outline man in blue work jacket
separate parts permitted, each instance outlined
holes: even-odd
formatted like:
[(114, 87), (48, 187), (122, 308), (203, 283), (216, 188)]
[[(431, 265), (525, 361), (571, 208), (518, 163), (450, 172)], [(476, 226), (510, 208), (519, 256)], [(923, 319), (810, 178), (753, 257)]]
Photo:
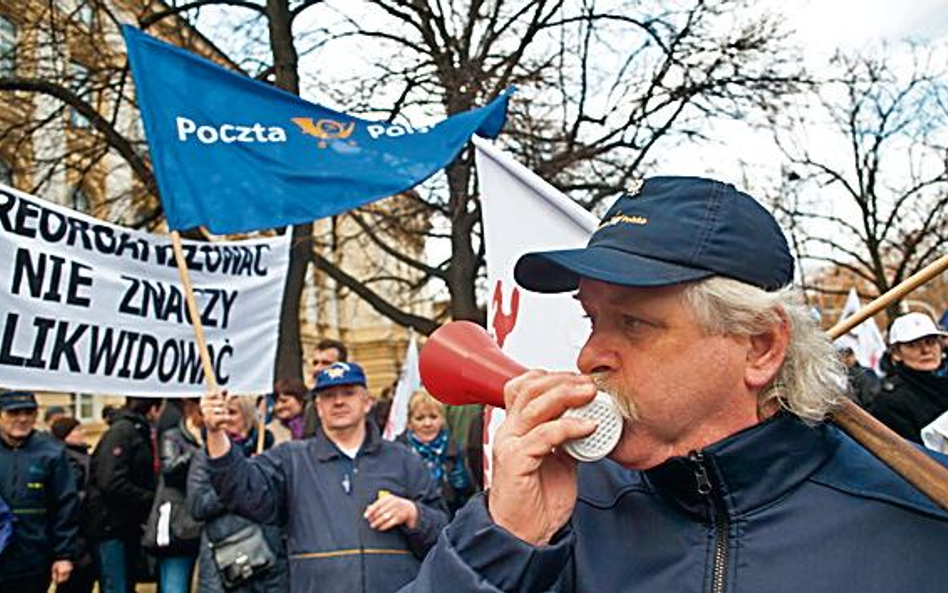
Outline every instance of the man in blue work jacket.
[(337, 362), (318, 372), (314, 403), (322, 427), (313, 438), (286, 442), (250, 460), (235, 452), (223, 430), (228, 420), (224, 398), (219, 395), (206, 396), (201, 403), (205, 421), (211, 482), (225, 506), (261, 524), (279, 519), (284, 524), (290, 565), (290, 588), (293, 593), (392, 593), (411, 580), (448, 518), (439, 489), (422, 460), (402, 445), (382, 440), (377, 427), (366, 419), (372, 404), (362, 367), (352, 362)]
[(76, 484), (64, 447), (47, 434), (36, 431), (37, 404), (33, 393), (20, 391), (0, 392), (0, 496), (10, 508), (14, 517), (13, 536), (0, 554), (0, 591), (23, 593), (45, 593), (51, 581), (57, 585), (66, 581), (70, 576), (78, 529), (79, 498)]
[[(826, 420), (845, 396), (845, 374), (832, 345), (790, 286), (795, 264), (776, 220), (749, 195), (718, 181), (689, 177), (654, 177), (614, 203), (584, 248), (526, 254), (516, 263), (515, 278), (522, 287), (544, 293), (573, 291), (592, 328), (576, 362), (580, 373), (529, 371), (505, 384), (506, 417), (494, 440), (492, 488), (460, 511), (425, 560), (410, 593), (560, 593), (893, 592), (944, 591), (948, 582), (948, 514)], [(564, 442), (590, 435), (597, 427), (593, 421), (563, 414), (592, 400), (599, 390), (611, 396), (625, 419), (622, 436), (607, 460), (579, 464), (563, 451)]]

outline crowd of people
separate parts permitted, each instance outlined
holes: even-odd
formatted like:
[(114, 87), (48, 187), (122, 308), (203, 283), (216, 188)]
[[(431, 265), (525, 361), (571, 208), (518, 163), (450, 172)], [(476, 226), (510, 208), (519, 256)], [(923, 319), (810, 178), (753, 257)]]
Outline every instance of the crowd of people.
[[(407, 430), (392, 442), (381, 438), (387, 413), (370, 395), (366, 373), (337, 341), (317, 345), (314, 386), (279, 380), (269, 398), (210, 393), (199, 399), (168, 400), (128, 397), (125, 406), (108, 414), (108, 427), (90, 456), (83, 426), (63, 409), (48, 408), (43, 418), (48, 431), (37, 430), (38, 403), (30, 391), (0, 391), (0, 591), (70, 591), (126, 593), (151, 574), (163, 593), (244, 591), (309, 593), (479, 592), (936, 590), (948, 575), (940, 556), (948, 544), (948, 515), (826, 420), (843, 397), (849, 396), (897, 433), (915, 443), (948, 415), (944, 330), (922, 312), (902, 314), (891, 323), (882, 376), (859, 365), (852, 349), (834, 347), (790, 288), (794, 261), (776, 221), (750, 197), (729, 185), (703, 178), (649, 178), (635, 194), (618, 199), (584, 249), (527, 254), (517, 263), (516, 280), (529, 291), (573, 292), (591, 321), (591, 333), (576, 362), (581, 373), (531, 371), (506, 383), (507, 417), (495, 435), (492, 486), (485, 495), (480, 491), (479, 415), (446, 407), (422, 389), (409, 398)], [(619, 443), (606, 462), (577, 464), (561, 447), (566, 441), (591, 435), (595, 422), (562, 414), (591, 400), (599, 390), (609, 394), (627, 422)]]
[[(370, 396), (363, 367), (348, 361), (341, 342), (321, 341), (312, 391), (297, 381), (278, 381), (270, 397), (231, 396), (208, 400), (127, 398), (124, 407), (104, 412), (108, 426), (90, 455), (83, 424), (60, 407), (50, 406), (43, 415), (45, 430), (37, 429), (38, 403), (31, 392), (5, 391), (0, 396), (0, 591), (46, 592), (52, 584), (59, 591), (91, 592), (97, 582), (101, 593), (133, 592), (137, 583), (155, 581), (161, 593), (256, 591), (262, 592), (309, 591), (318, 581), (318, 591), (395, 591), (414, 577), (421, 560), (451, 516), (474, 491), (465, 447), (450, 435), (442, 405), (422, 390), (412, 395), (408, 427), (395, 443), (382, 440), (376, 400)], [(317, 418), (307, 437), (307, 412)]]

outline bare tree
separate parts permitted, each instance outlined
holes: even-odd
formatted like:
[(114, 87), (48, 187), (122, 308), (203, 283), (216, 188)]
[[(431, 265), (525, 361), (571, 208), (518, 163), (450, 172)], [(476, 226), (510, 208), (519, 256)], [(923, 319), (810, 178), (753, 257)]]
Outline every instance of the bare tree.
[(944, 65), (944, 49), (909, 47), (883, 48), (875, 55), (854, 56), (839, 54), (832, 59), (833, 77), (815, 87), (807, 109), (777, 123), (776, 139), (787, 159), (783, 194), (777, 205), (796, 228), (800, 257), (847, 271), (880, 295), (929, 263), (943, 251), (948, 235), (948, 75)]
[[(103, 0), (78, 0), (69, 11), (58, 3), (28, 3), (30, 9), (19, 15), (17, 52), (22, 66), (0, 77), (0, 92), (17, 98), (8, 110), (0, 110), (0, 143), (13, 147), (13, 153), (29, 152), (33, 171), (31, 191), (41, 191), (54, 175), (62, 172), (78, 187), (92, 183), (104, 184), (104, 179), (120, 164), (129, 166), (137, 182), (125, 191), (111, 194), (100, 213), (132, 227), (156, 228), (163, 220), (156, 183), (148, 160), (134, 98), (129, 89), (129, 74), (123, 52), (113, 44), (103, 43), (104, 36), (117, 34), (119, 24), (132, 16), (140, 26), (184, 47), (194, 48), (237, 70), (237, 63), (221, 52), (193, 27), (180, 26), (199, 11), (217, 5), (251, 14), (250, 22), (264, 24), (270, 59), (268, 65), (255, 74), (281, 88), (299, 94), (298, 60), (292, 31), (295, 18), (322, 0), (195, 0), (188, 2), (110, 2)], [(299, 320), (300, 297), (310, 256), (312, 224), (292, 228), (294, 238), (282, 312), (277, 374), (282, 377), (299, 377), (301, 354)], [(61, 145), (37, 149), (37, 138), (66, 137)], [(53, 100), (36, 102), (35, 95)]]
[(160, 221), (161, 211), (154, 200), (156, 185), (148, 162), (143, 157), (143, 138), (135, 135), (127, 115), (133, 108), (128, 100), (127, 79), (117, 62), (115, 49), (104, 44), (91, 42), (111, 13), (86, 13), (81, 6), (65, 12), (52, 4), (31, 3), (15, 23), (17, 30), (16, 59), (0, 78), (0, 88), (6, 108), (0, 112), (0, 142), (14, 155), (29, 155), (28, 159), (19, 158), (21, 165), (29, 163), (30, 171), (22, 171), (21, 180), (28, 181), (27, 190), (43, 192), (55, 177), (64, 177), (68, 185), (79, 187), (100, 183), (114, 165), (108, 158), (116, 156), (130, 168), (139, 185), (116, 194), (100, 205), (111, 217), (131, 226), (152, 228)]
[[(0, 122), (1, 139), (26, 145), (73, 110), (88, 123), (82, 152), (74, 142), (49, 156), (51, 167), (71, 167), (77, 178), (92, 177), (104, 155), (126, 161), (137, 180), (133, 195), (120, 197), (131, 205), (124, 224), (155, 227), (162, 219), (152, 174), (137, 125), (124, 57), (112, 46), (95, 42), (95, 36), (113, 32), (131, 9), (140, 25), (186, 47), (202, 47), (219, 61), (295, 93), (300, 90), (300, 56), (324, 57), (326, 52), (351, 39), (368, 59), (345, 76), (318, 76), (325, 84), (303, 85), (352, 113), (400, 121), (418, 117), (439, 118), (480, 106), (512, 84), (519, 88), (503, 143), (526, 164), (591, 208), (649, 170), (663, 144), (700, 139), (704, 122), (715, 116), (743, 117), (752, 111), (771, 109), (803, 79), (795, 56), (786, 50), (779, 21), (751, 10), (750, 0), (686, 0), (642, 2), (627, 0), (472, 0), (448, 2), (393, 0), (198, 0), (122, 2), (123, 14), (106, 0), (77, 0), (75, 11), (63, 14), (56, 3), (39, 3), (21, 22), (36, 35), (22, 35), (25, 51), (44, 56), (61, 54), (45, 68), (0, 78), (0, 92), (41, 95), (55, 100), (52, 112), (32, 111)], [(475, 288), (483, 273), (484, 251), (472, 154), (468, 150), (446, 169), (444, 176), (415, 190), (387, 208), (367, 208), (347, 215), (373, 246), (413, 272), (396, 275), (379, 265), (371, 277), (349, 273), (311, 243), (311, 225), (294, 227), (294, 248), (282, 316), (278, 376), (300, 374), (299, 309), (303, 281), (309, 261), (394, 321), (429, 334), (437, 323), (388, 297), (394, 292), (421, 295), (438, 285), (448, 294), (452, 318), (484, 319)], [(211, 10), (227, 11), (245, 43), (229, 56), (199, 33), (208, 22), (200, 18)], [(430, 263), (401, 248), (407, 241), (425, 245), (434, 240), (446, 245), (444, 261)], [(63, 63), (83, 55), (83, 69), (63, 69)], [(91, 26), (78, 23), (91, 6), (94, 16)], [(335, 235), (330, 240), (337, 248), (353, 238)]]
[[(783, 46), (784, 37), (779, 20), (750, 9), (750, 3), (725, 0), (685, 0), (673, 2), (510, 0), (452, 2), (385, 0), (366, 0), (353, 8), (339, 8), (342, 23), (332, 29), (326, 52), (336, 43), (375, 47), (364, 69), (313, 83), (317, 90), (351, 111), (377, 114), (395, 122), (422, 114), (448, 116), (484, 104), (512, 84), (518, 88), (501, 142), (530, 168), (590, 208), (617, 193), (651, 169), (662, 147), (674, 142), (699, 140), (706, 121), (714, 117), (744, 117), (753, 111), (773, 109), (804, 80), (795, 55)], [(432, 263), (400, 254), (399, 259), (448, 293), (451, 317), (483, 321), (484, 312), (476, 296), (485, 263), (473, 155), (467, 151), (448, 167), (442, 179), (419, 188), (411, 203), (411, 214), (431, 221), (428, 229), (411, 231), (446, 245), (444, 261)], [(383, 211), (353, 214), (361, 233), (369, 233), (377, 247), (397, 254), (402, 228)], [(361, 288), (360, 294), (381, 311), (391, 306), (385, 296)], [(356, 287), (328, 262), (317, 258), (316, 265), (345, 285)], [(412, 324), (425, 332), (432, 324)], [(422, 284), (415, 279), (405, 290)]]

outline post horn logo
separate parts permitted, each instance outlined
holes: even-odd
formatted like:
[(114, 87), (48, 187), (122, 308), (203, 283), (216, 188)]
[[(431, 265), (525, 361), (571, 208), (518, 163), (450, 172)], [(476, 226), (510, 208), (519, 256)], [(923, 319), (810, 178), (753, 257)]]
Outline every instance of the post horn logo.
[[(318, 139), (318, 144), (319, 148), (326, 148), (330, 140), (344, 140), (349, 138), (355, 129), (355, 122), (342, 123), (331, 119), (323, 119), (313, 122), (312, 118), (301, 117), (297, 117), (290, 120), (297, 125), (305, 135), (309, 135)], [(355, 144), (351, 140), (349, 144)]]

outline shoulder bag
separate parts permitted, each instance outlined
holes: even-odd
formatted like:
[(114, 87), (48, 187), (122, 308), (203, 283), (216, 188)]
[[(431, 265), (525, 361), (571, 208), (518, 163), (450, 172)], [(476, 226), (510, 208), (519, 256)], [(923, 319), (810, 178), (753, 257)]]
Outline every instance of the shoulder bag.
[(266, 540), (260, 526), (256, 524), (250, 524), (216, 542), (210, 542), (213, 559), (224, 586), (228, 589), (236, 588), (250, 580), (264, 573), (274, 566), (276, 557)]

